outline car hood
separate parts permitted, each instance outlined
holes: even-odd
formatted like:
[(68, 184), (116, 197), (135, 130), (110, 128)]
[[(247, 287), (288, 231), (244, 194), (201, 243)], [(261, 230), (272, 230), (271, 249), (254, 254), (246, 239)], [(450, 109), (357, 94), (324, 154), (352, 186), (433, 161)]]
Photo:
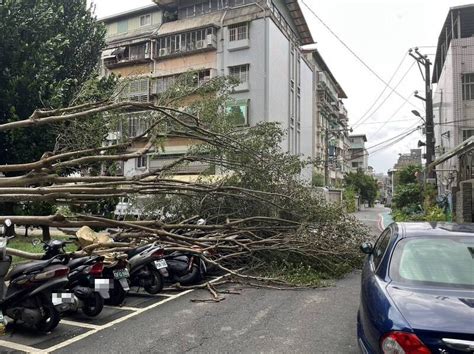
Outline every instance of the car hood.
[(391, 284), (386, 288), (395, 305), (404, 317), (412, 329), (442, 332), (461, 333), (472, 334), (474, 326), (474, 294), (472, 290), (457, 290), (433, 288), (420, 288), (403, 286)]

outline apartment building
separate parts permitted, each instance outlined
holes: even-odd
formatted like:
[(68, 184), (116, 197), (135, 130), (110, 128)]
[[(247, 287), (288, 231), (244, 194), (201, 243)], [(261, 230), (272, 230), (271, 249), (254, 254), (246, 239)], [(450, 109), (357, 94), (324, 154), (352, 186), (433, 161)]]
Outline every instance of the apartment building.
[(354, 172), (361, 170), (365, 173), (368, 171), (368, 158), (369, 154), (365, 146), (366, 141), (367, 143), (367, 138), (365, 134), (360, 135), (349, 135), (349, 140), (350, 146), (349, 150), (350, 154), (350, 161), (351, 171)]
[(313, 154), (320, 163), (315, 166), (315, 173), (325, 176), (327, 186), (335, 186), (341, 184), (344, 178), (344, 174), (350, 171), (349, 162), (348, 114), (343, 102), (347, 96), (317, 49), (304, 50), (305, 57), (310, 61), (313, 66), (314, 97), (313, 144)]
[(422, 165), (422, 150), (420, 149), (410, 149), (410, 153), (403, 153), (399, 154), (399, 157), (396, 164), (394, 165), (394, 169), (399, 170), (411, 165), (415, 165), (420, 166)]
[[(102, 53), (103, 74), (115, 73), (132, 80), (124, 91), (130, 100), (152, 101), (174, 83), (178, 75), (191, 70), (199, 71), (196, 85), (219, 75), (233, 75), (241, 81), (233, 93), (233, 102), (229, 108), (241, 113), (240, 125), (252, 126), (260, 122), (278, 122), (288, 133), (283, 145), (284, 150), (307, 157), (313, 157), (313, 68), (300, 49), (302, 45), (314, 43), (297, 1), (269, 0), (181, 0), (177, 1), (155, 0), (155, 4), (102, 19), (107, 28), (107, 49)], [(167, 140), (164, 151), (123, 163), (123, 174), (128, 175), (159, 167), (187, 151), (190, 141), (175, 138)], [(130, 116), (130, 128), (137, 134), (144, 130), (139, 111)], [(199, 173), (206, 166), (192, 164), (183, 168), (182, 174)], [(303, 177), (310, 181), (312, 170), (307, 168)]]
[[(474, 135), (474, 5), (451, 7), (443, 25), (439, 36), (433, 72), (432, 82), (436, 84), (433, 100), (433, 104), (435, 131), (435, 150), (436, 158), (453, 150), (463, 142)], [(458, 156), (454, 155), (436, 167), (439, 191), (444, 194), (457, 184), (456, 172), (459, 167)]]

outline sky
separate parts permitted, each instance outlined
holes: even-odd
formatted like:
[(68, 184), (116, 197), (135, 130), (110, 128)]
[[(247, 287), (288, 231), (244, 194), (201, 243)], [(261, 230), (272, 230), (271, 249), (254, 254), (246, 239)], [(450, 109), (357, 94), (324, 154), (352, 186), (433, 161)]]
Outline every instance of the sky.
[[(299, 0), (317, 47), (331, 71), (348, 96), (344, 102), (349, 114), (349, 123), (354, 129), (353, 134), (366, 134), (368, 139), (366, 146), (369, 147), (369, 165), (373, 166), (377, 173), (384, 173), (396, 163), (399, 153), (406, 153), (413, 148), (417, 148), (417, 140), (425, 140), (419, 129), (402, 140), (384, 149), (378, 149), (385, 146), (378, 144), (407, 131), (411, 128), (422, 124), (421, 120), (412, 114), (411, 110), (416, 109), (424, 116), (424, 103), (412, 95), (416, 89), (424, 97), (424, 83), (415, 61), (408, 54), (408, 48), (417, 47), (433, 61), (439, 34), (450, 7), (471, 4), (471, 0), (309, 0)], [(95, 3), (96, 13), (99, 18), (152, 3), (152, 0), (89, 0)], [(389, 88), (371, 72), (330, 32), (328, 27), (369, 67), (387, 83), (393, 77), (390, 85), (396, 92)], [(308, 9), (306, 5), (327, 25), (326, 27)], [(384, 89), (386, 89), (378, 101), (376, 101)]]

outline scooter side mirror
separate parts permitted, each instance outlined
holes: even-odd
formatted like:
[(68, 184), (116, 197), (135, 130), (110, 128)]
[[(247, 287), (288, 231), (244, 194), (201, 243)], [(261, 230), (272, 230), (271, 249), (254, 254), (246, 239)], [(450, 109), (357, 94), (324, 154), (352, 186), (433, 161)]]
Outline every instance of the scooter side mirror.
[(33, 246), (38, 246), (41, 242), (41, 240), (37, 238), (36, 238), (31, 241), (31, 242)]

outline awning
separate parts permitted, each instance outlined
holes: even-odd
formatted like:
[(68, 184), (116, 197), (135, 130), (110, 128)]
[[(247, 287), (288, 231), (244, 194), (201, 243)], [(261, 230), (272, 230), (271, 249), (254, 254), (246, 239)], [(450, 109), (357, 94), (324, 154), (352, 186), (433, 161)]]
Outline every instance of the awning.
[(110, 49), (106, 49), (103, 51), (102, 52), (101, 58), (104, 59), (116, 58), (115, 57), (117, 56), (114, 53), (114, 51), (118, 48), (112, 48)]
[(438, 165), (455, 156), (460, 155), (467, 151), (471, 149), (474, 149), (474, 136), (471, 136), (471, 137), (464, 141), (460, 144), (450, 151), (442, 155), (437, 159), (429, 165), (429, 169), (431, 169)]
[(116, 56), (119, 55), (123, 55), (125, 51), (128, 48), (124, 47), (118, 47), (117, 49), (116, 47), (112, 53), (112, 55)]

